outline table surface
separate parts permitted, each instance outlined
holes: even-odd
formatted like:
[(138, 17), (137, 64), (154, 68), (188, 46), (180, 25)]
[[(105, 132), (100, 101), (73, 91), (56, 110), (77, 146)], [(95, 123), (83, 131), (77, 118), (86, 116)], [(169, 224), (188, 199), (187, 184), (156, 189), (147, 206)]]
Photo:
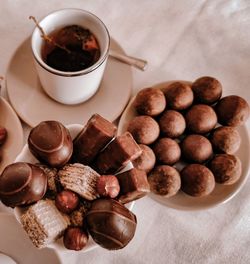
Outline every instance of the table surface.
[[(33, 26), (28, 18), (31, 14), (39, 19), (54, 10), (72, 7), (88, 10), (100, 17), (107, 26), (111, 35), (123, 48), (128, 54), (146, 59), (149, 63), (147, 71), (143, 72), (133, 69), (133, 94), (145, 87), (169, 80), (179, 79), (192, 81), (201, 76), (208, 75), (213, 76), (220, 80), (224, 89), (224, 95), (231, 94), (236, 94), (240, 95), (250, 102), (250, 1), (236, 0), (191, 0), (187, 1), (175, 0), (159, 0), (155, 1), (143, 0), (132, 1), (112, 0), (107, 1), (99, 0), (73, 0), (69, 1), (55, 0), (32, 1), (26, 0), (0, 0), (0, 75), (6, 76), (8, 64), (16, 48), (33, 31)], [(135, 206), (134, 211), (138, 219), (138, 225), (136, 235), (130, 244), (124, 250), (110, 252), (101, 248), (85, 253), (78, 253), (70, 252), (59, 255), (62, 263), (168, 263), (250, 263), (250, 230), (249, 226), (250, 212), (250, 180), (233, 200), (227, 203), (206, 211), (190, 212), (179, 211), (161, 206), (149, 198), (140, 199)], [(45, 258), (47, 264), (52, 263), (51, 251), (44, 251), (38, 255)], [(30, 129), (27, 125), (23, 124), (26, 137)], [(2, 96), (7, 97), (6, 87), (3, 87)], [(246, 127), (250, 129), (249, 120)], [(1, 206), (1, 212), (6, 210)]]

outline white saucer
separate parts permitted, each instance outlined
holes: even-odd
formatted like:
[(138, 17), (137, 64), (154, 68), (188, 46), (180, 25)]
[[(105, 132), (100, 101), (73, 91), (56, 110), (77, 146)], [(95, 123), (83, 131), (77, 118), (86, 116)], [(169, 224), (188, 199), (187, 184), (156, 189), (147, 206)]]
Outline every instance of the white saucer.
[(15, 160), (16, 157), (22, 148), (23, 144), (23, 130), (20, 121), (17, 116), (15, 112), (4, 98), (0, 97), (0, 125), (6, 128), (8, 133), (6, 143), (5, 141), (4, 145), (0, 146), (0, 150), (2, 154), (2, 160), (0, 163), (0, 174), (4, 168)]
[[(81, 104), (70, 106), (61, 104), (48, 97), (43, 90), (38, 79), (33, 61), (30, 43), (30, 38), (28, 38), (18, 47), (10, 62), (7, 73), (6, 81), (8, 94), (12, 105), (22, 120), (32, 127), (36, 126), (40, 122), (46, 120), (56, 120), (61, 122), (65, 125), (74, 123), (83, 124), (89, 119), (92, 114), (97, 113), (101, 115), (108, 120), (113, 121), (119, 116), (125, 107), (130, 97), (132, 86), (132, 73), (131, 66), (124, 64), (113, 59), (109, 58), (102, 82), (99, 89), (95, 95), (87, 101)], [(124, 54), (124, 52), (117, 42), (111, 39), (111, 48)]]
[[(239, 180), (235, 184), (226, 186), (227, 185), (216, 184), (214, 191), (208, 196), (204, 197), (192, 197), (180, 191), (175, 196), (168, 198), (158, 195), (151, 193), (149, 195), (152, 199), (168, 207), (180, 210), (198, 210), (207, 209), (223, 203), (225, 203), (231, 199), (239, 192), (246, 182), (249, 173), (250, 157), (250, 145), (248, 132), (246, 126), (242, 126), (237, 128), (238, 131), (241, 137), (241, 145), (239, 150), (234, 154), (239, 157), (242, 163), (242, 174)], [(118, 128), (118, 134), (125, 132), (129, 123), (137, 114), (133, 104), (135, 97), (133, 97), (128, 104), (121, 117)], [(154, 88), (159, 88), (163, 90), (166, 90), (171, 81), (163, 83), (154, 86)], [(180, 169), (178, 162), (176, 167)]]
[[(60, 259), (55, 252), (51, 249), (47, 249), (37, 250), (32, 244), (21, 226), (12, 214), (0, 213), (0, 232), (1, 236), (0, 243), (0, 252), (4, 253), (13, 259), (13, 263), (24, 264), (32, 264), (36, 263), (37, 264), (50, 263), (57, 264), (61, 263)], [(3, 262), (0, 255), (0, 263), (3, 264), (6, 262)]]

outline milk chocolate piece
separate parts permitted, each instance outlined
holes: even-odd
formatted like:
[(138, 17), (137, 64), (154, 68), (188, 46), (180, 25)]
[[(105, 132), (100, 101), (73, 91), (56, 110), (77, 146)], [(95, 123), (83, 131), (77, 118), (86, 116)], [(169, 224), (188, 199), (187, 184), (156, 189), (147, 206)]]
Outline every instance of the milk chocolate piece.
[(125, 132), (125, 133), (121, 135), (116, 137), (97, 157), (97, 159), (95, 163), (95, 166), (100, 173), (103, 174), (107, 174), (116, 172), (119, 169), (127, 165), (129, 162), (134, 160), (139, 157), (142, 152), (142, 151), (129, 132)]
[(75, 139), (73, 143), (74, 143), (74, 152), (73, 157), (74, 161), (87, 165), (94, 160), (96, 156), (110, 141), (115, 135), (117, 130), (116, 126), (99, 115), (95, 113), (89, 120), (87, 124), (81, 131)]
[(131, 240), (134, 236), (136, 228), (137, 223), (136, 216), (123, 205), (117, 201), (110, 199), (98, 199), (93, 202), (91, 209), (87, 212), (86, 219), (87, 227), (89, 232), (96, 243), (105, 248), (111, 250), (115, 250), (120, 249), (126, 246)]
[(2, 173), (0, 177), (0, 198), (3, 203), (7, 206), (13, 207), (21, 205), (26, 205), (37, 201), (41, 199), (44, 195), (46, 191), (47, 187), (47, 177), (42, 169), (34, 165), (27, 163), (21, 162), (17, 162), (6, 167)]
[(44, 162), (52, 167), (61, 167), (67, 163), (71, 157), (73, 150), (73, 145), (71, 137), (68, 130), (60, 122), (54, 121), (45, 121), (40, 123), (35, 127), (31, 131), (28, 138), (28, 142), (29, 148), (32, 153), (39, 161)]
[(120, 194), (118, 198), (119, 201), (124, 204), (135, 200), (141, 198), (146, 195), (150, 191), (150, 187), (147, 178), (146, 172), (142, 170), (139, 170), (135, 168), (132, 169), (116, 175), (120, 185)]

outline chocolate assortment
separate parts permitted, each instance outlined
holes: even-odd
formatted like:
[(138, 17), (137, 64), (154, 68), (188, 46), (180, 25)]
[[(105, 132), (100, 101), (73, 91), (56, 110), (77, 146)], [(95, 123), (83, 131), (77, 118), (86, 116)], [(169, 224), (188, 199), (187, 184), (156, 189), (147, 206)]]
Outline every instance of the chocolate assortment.
[(0, 177), (0, 199), (7, 206), (21, 208), (20, 222), (34, 245), (39, 248), (45, 247), (62, 237), (65, 248), (71, 250), (81, 250), (87, 245), (90, 234), (97, 243), (108, 249), (120, 249), (126, 246), (133, 237), (136, 229), (136, 217), (123, 204), (145, 196), (150, 190), (145, 171), (135, 169), (116, 175), (126, 165), (139, 157), (142, 151), (129, 132), (116, 136), (117, 127), (99, 115), (94, 114), (73, 141), (67, 128), (57, 121), (46, 121), (42, 122), (32, 129), (28, 138), (28, 146), (30, 151), (39, 161), (35, 164), (19, 162), (7, 166)]
[[(136, 141), (142, 145), (143, 152), (133, 163), (136, 168), (145, 170), (147, 174), (151, 192), (166, 197), (170, 197), (177, 194), (181, 190), (187, 194), (195, 197), (208, 196), (216, 186), (215, 182), (226, 185), (233, 184), (238, 181), (241, 175), (241, 162), (234, 154), (239, 148), (241, 139), (236, 127), (245, 123), (249, 116), (250, 110), (248, 103), (241, 96), (233, 95), (222, 97), (222, 84), (216, 79), (205, 75), (191, 83), (178, 81), (170, 83), (161, 89), (157, 88), (144, 88), (136, 96), (132, 106), (137, 114), (128, 122), (127, 130), (133, 134)], [(149, 141), (143, 141), (147, 135), (151, 135), (153, 140)], [(155, 122), (159, 124), (160, 132), (159, 134)], [(147, 117), (153, 125), (148, 125)], [(165, 103), (161, 95), (165, 95)]]

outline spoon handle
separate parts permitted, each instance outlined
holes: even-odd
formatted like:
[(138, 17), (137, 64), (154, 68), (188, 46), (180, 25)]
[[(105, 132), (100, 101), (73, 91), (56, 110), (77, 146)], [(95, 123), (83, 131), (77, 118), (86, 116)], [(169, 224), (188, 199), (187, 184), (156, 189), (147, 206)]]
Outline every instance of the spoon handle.
[(122, 62), (126, 63), (139, 69), (143, 71), (146, 69), (147, 65), (147, 61), (137, 58), (121, 54), (113, 50), (110, 50), (108, 55)]

